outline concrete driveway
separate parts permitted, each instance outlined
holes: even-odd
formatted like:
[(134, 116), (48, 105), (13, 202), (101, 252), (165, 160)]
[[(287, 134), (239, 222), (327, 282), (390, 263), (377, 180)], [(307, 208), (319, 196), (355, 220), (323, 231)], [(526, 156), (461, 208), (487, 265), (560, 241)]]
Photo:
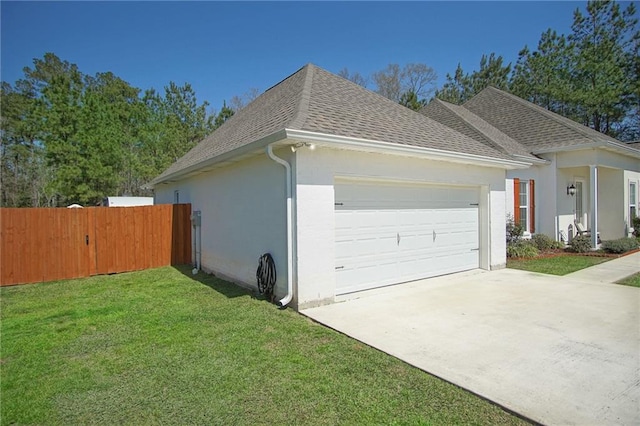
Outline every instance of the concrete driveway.
[(593, 268), (592, 273), (584, 272), (558, 277), (508, 269), (490, 272), (474, 271), (426, 280), (359, 293), (338, 303), (302, 311), (304, 315), (486, 398), (537, 422), (548, 424), (604, 425), (609, 424), (640, 425), (640, 289), (603, 282), (608, 276), (612, 282), (632, 270), (640, 271), (640, 253)]

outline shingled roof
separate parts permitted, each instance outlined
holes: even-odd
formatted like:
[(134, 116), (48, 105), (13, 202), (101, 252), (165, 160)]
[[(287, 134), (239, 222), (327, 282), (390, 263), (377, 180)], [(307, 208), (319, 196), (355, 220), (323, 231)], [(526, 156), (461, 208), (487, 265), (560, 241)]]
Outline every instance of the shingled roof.
[(307, 131), (328, 135), (341, 136), (408, 146), (420, 147), (501, 160), (512, 160), (510, 156), (427, 117), (411, 110), (345, 79), (313, 65), (309, 64), (266, 91), (246, 107), (237, 113), (151, 182), (155, 184), (179, 175), (186, 170), (196, 169), (202, 164), (224, 155), (232, 155), (234, 151), (287, 129)]
[(574, 147), (582, 144), (607, 143), (622, 144), (617, 140), (518, 97), (493, 87), (488, 87), (465, 103), (463, 107), (469, 110), (487, 122), (523, 145), (531, 152), (537, 153), (560, 148)]
[(510, 155), (518, 156), (534, 160), (538, 157), (531, 155), (528, 149), (484, 120), (462, 106), (452, 104), (436, 98), (420, 110), (421, 113), (467, 136), (486, 144), (492, 148)]

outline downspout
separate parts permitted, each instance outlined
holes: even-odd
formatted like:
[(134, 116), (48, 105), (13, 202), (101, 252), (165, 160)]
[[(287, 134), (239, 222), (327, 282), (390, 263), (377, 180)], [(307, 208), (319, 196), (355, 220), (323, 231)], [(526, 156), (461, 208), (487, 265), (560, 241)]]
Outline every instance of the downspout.
[(193, 212), (191, 216), (192, 227), (193, 231), (193, 246), (194, 268), (191, 272), (195, 275), (201, 268), (201, 211), (198, 210)]
[(292, 230), (292, 221), (293, 223), (292, 210), (291, 167), (289, 163), (281, 158), (274, 155), (271, 144), (266, 147), (266, 153), (271, 159), (284, 167), (286, 176), (286, 213), (287, 235), (287, 295), (276, 303), (280, 307), (284, 307), (291, 302), (293, 295), (293, 256), (292, 243), (293, 239)]

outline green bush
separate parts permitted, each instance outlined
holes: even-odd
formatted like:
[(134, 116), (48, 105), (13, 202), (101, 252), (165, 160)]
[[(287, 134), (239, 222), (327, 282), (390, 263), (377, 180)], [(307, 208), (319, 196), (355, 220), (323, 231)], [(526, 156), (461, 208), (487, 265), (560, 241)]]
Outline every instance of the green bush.
[(527, 258), (534, 257), (538, 256), (539, 252), (534, 243), (530, 240), (518, 240), (513, 242), (512, 242), (507, 245), (507, 257), (516, 258)]
[(554, 240), (548, 236), (544, 234), (536, 234), (532, 236), (532, 241), (538, 250), (543, 252), (555, 249), (560, 249), (564, 248), (564, 244), (560, 242)]
[(591, 241), (591, 237), (587, 236), (576, 236), (572, 241), (569, 250), (576, 253), (583, 253), (590, 252), (592, 249)]
[(614, 240), (604, 241), (601, 246), (604, 251), (608, 253), (621, 254), (638, 248), (639, 246), (638, 240), (635, 238), (619, 238), (621, 239)]
[(507, 215), (506, 226), (506, 239), (507, 245), (515, 242), (520, 240), (523, 235), (524, 231), (523, 226), (515, 222), (512, 215)]
[(634, 229), (633, 235), (637, 237), (640, 237), (640, 216), (633, 218), (632, 223), (632, 225)]

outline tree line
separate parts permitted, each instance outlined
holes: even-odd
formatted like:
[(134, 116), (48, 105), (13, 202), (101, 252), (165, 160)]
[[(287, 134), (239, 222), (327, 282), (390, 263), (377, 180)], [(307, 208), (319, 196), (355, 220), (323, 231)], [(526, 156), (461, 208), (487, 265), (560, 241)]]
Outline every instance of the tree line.
[(143, 92), (110, 72), (85, 75), (75, 65), (62, 60), (52, 53), (46, 53), (43, 58), (34, 60), (33, 66), (24, 68), (24, 77), (13, 84), (2, 82), (0, 93), (2, 112), (0, 123), (1, 145), (1, 172), (0, 176), (1, 202), (3, 207), (44, 206), (64, 206), (73, 203), (92, 206), (108, 195), (151, 195), (143, 186), (235, 113), (226, 103), (217, 114), (208, 110), (208, 102), (198, 102), (194, 89), (187, 83), (181, 86), (171, 81), (161, 93), (151, 88)]
[[(109, 72), (85, 75), (75, 65), (48, 53), (24, 69), (24, 77), (12, 84), (3, 81), (0, 90), (0, 133), (2, 140), (0, 148), (0, 201), (2, 206), (62, 206), (74, 203), (93, 205), (108, 195), (151, 195), (142, 187), (259, 94), (258, 89), (251, 89), (242, 96), (235, 96), (217, 112), (208, 111), (209, 102), (198, 102), (194, 89), (187, 83), (181, 86), (171, 81), (160, 93), (153, 89), (142, 91)], [(514, 66), (495, 53), (482, 55), (478, 69), (468, 73), (459, 65), (453, 74), (447, 74), (444, 85), (436, 90), (437, 75), (434, 69), (423, 63), (392, 64), (368, 77), (344, 68), (338, 74), (364, 87), (371, 84), (377, 93), (414, 110), (418, 110), (434, 97), (460, 105), (490, 84), (621, 140), (640, 140), (640, 33), (633, 2), (623, 9), (614, 1), (589, 1), (584, 11), (576, 8), (570, 34), (564, 35), (550, 29), (543, 33), (535, 50), (523, 47)]]
[(635, 5), (631, 2), (625, 9), (613, 1), (588, 1), (585, 10), (575, 9), (570, 35), (560, 34), (550, 28), (542, 34), (535, 50), (526, 46), (520, 50), (515, 66), (505, 62), (503, 57), (494, 53), (482, 55), (478, 69), (466, 73), (459, 64), (453, 74), (447, 74), (445, 84), (435, 91), (437, 76), (433, 69), (424, 64), (408, 64), (403, 67), (393, 64), (367, 78), (356, 72), (352, 73), (346, 68), (341, 71), (340, 75), (365, 87), (372, 81), (375, 92), (417, 111), (434, 97), (455, 104), (462, 104), (488, 86), (494, 86), (604, 133), (624, 141), (640, 140), (640, 33)]

